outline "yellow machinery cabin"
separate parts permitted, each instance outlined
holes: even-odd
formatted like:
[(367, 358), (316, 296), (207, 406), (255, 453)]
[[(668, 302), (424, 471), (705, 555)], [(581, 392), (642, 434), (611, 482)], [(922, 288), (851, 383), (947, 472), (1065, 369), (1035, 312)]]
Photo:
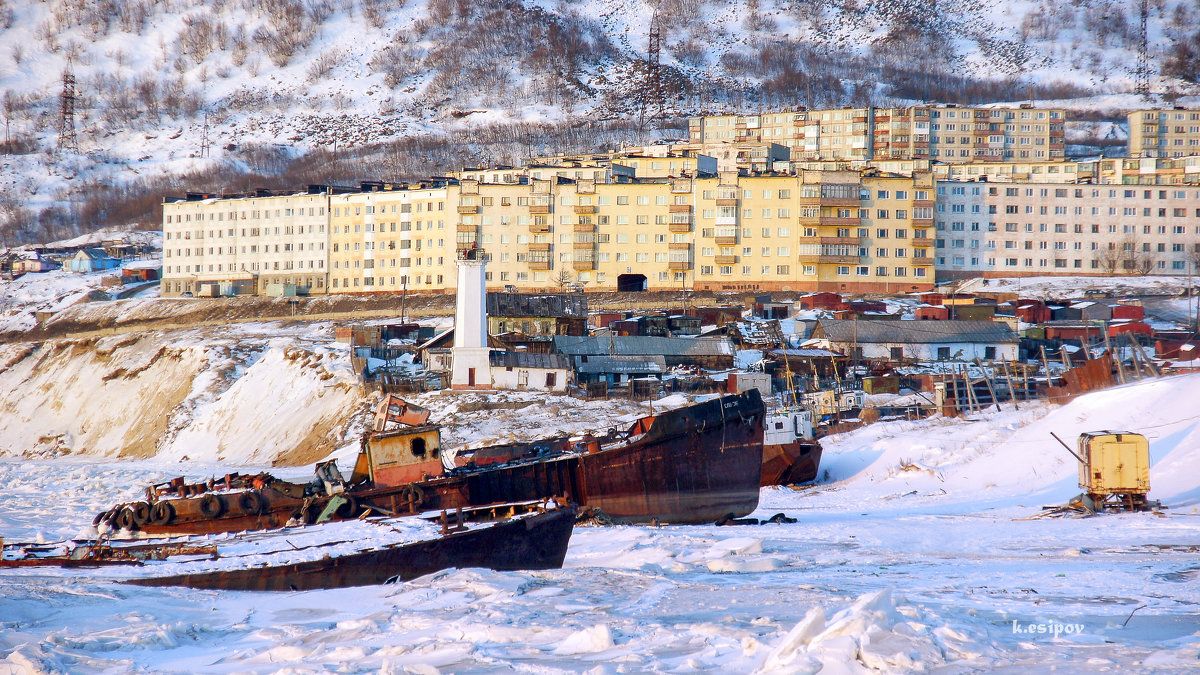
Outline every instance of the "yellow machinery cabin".
[(428, 477), (442, 475), (443, 471), (440, 443), (440, 429), (435, 425), (421, 425), (371, 433), (365, 436), (351, 482), (356, 483), (368, 479), (377, 487), (399, 486), (422, 480)]
[(1081, 434), (1078, 439), (1079, 485), (1098, 507), (1110, 506), (1137, 510), (1146, 504), (1146, 496), (1149, 490), (1149, 443), (1143, 435), (1125, 431), (1095, 431)]

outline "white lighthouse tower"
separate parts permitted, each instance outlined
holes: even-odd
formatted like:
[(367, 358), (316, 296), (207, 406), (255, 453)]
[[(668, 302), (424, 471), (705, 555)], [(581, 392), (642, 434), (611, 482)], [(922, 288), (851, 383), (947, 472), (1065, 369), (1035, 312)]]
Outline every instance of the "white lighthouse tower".
[(490, 350), (487, 345), (487, 329), (485, 272), (488, 256), (482, 248), (459, 249), (457, 257), (458, 270), (454, 342), (452, 350), (452, 365), (451, 388), (455, 390), (474, 389), (488, 389), (492, 386), (490, 370)]

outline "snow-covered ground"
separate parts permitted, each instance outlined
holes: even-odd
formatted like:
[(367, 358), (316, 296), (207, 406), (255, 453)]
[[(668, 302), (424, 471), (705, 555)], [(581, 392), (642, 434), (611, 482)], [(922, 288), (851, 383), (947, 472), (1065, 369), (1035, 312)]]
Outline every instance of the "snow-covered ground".
[[(1187, 375), (1109, 389), (1062, 406), (1028, 403), (963, 419), (880, 423), (825, 441), (824, 479), (811, 488), (766, 488), (757, 516), (786, 512), (798, 523), (735, 527), (578, 527), (563, 570), (528, 573), (450, 570), (400, 585), (297, 593), (253, 593), (133, 588), (60, 570), (4, 571), (0, 578), (0, 672), (532, 672), (748, 672), (981, 671), (1194, 671), (1200, 668), (1200, 564), (1200, 416), (1196, 411), (1200, 375)], [(11, 540), (58, 539), (83, 530), (102, 505), (136, 496), (142, 485), (186, 471), (192, 478), (254, 468), (229, 463), (181, 465), (163, 458), (118, 462), (73, 457), (50, 460), (0, 460), (0, 531)], [(1075, 463), (1053, 439), (1105, 427), (1143, 432), (1152, 442), (1151, 496), (1170, 508), (1151, 514), (1107, 515), (1086, 519), (1030, 519), (1046, 504), (1061, 504), (1077, 493)], [(479, 428), (461, 427), (463, 439), (498, 428), (553, 431), (561, 426), (562, 409), (515, 407), (487, 410)], [(289, 469), (275, 474), (300, 478), (305, 469)]]

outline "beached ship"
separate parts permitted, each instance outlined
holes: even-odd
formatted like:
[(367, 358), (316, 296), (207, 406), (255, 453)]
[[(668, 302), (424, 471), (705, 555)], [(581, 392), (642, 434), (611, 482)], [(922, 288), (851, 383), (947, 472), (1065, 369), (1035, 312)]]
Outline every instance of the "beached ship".
[(356, 466), (348, 482), (330, 461), (318, 466), (313, 481), (302, 484), (279, 480), (268, 474), (244, 475), (232, 474), (200, 484), (187, 484), (181, 479), (149, 487), (145, 501), (119, 505), (95, 516), (97, 529), (156, 535), (268, 529), (294, 524), (354, 518), (366, 513), (393, 515), (558, 497), (619, 523), (702, 523), (749, 514), (757, 507), (763, 460), (763, 400), (756, 389), (641, 418), (623, 431), (614, 430), (601, 437), (557, 438), (479, 449), (452, 460), (442, 452), (439, 427), (427, 423), (429, 412), (390, 397), (383, 401), (372, 430), (365, 434)]
[(811, 481), (817, 478), (822, 451), (820, 443), (815, 439), (811, 411), (800, 408), (786, 408), (766, 413), (764, 424), (764, 443), (761, 482), (762, 486), (795, 484)]
[[(185, 565), (175, 574), (129, 578), (124, 583), (145, 586), (183, 586), (206, 589), (264, 591), (289, 591), (340, 588), (404, 581), (449, 568), (483, 568), (501, 571), (559, 569), (563, 564), (576, 517), (575, 508), (561, 507), (483, 523), (460, 522), (448, 532), (444, 527), (440, 533), (410, 532), (400, 541), (353, 551), (322, 551), (319, 547), (310, 547), (308, 556), (298, 556), (299, 551), (283, 551), (290, 558), (304, 558), (293, 562), (247, 566), (241, 560), (232, 565), (219, 566), (216, 560)], [(343, 540), (360, 541), (349, 535), (340, 535)], [(351, 523), (331, 523), (323, 527), (357, 524)], [(413, 519), (392, 519), (408, 521), (410, 530)], [(396, 530), (394, 521), (389, 527)]]
[(53, 544), (5, 544), (0, 559), (0, 568), (70, 567), (91, 578), (147, 586), (187, 586), (206, 589), (287, 591), (349, 587), (407, 580), (449, 568), (482, 568), (505, 571), (561, 568), (576, 518), (576, 509), (551, 502), (535, 502), (395, 518), (374, 518), (328, 523), (315, 527), (278, 529), (210, 539), (202, 538), (125, 541), (72, 541)]

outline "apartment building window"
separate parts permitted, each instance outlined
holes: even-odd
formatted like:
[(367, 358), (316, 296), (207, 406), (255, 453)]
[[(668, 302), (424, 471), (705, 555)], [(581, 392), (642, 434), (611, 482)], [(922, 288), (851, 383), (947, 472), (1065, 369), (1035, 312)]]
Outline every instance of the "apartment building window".
[(700, 269), (702, 275), (713, 275), (713, 266), (709, 265), (702, 265)]

